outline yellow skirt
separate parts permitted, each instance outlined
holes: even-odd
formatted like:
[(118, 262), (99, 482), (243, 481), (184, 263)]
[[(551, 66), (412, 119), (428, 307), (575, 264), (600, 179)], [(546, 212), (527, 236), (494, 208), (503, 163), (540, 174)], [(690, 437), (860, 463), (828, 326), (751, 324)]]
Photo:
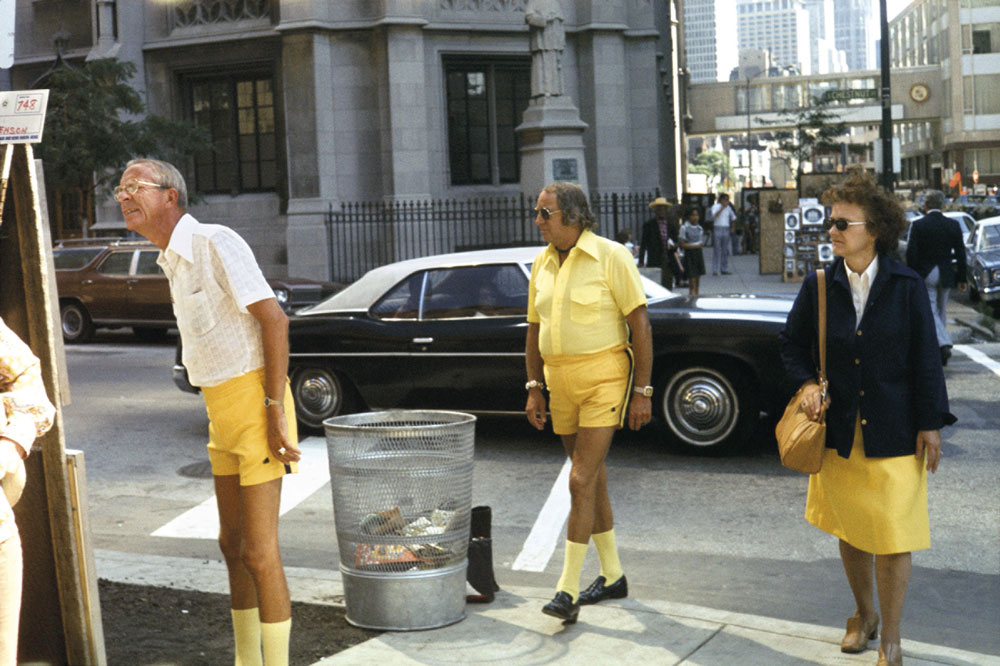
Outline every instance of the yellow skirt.
[(865, 552), (876, 554), (890, 554), (908, 552), (930, 548), (929, 522), (927, 504), (927, 475), (925, 458), (909, 455), (897, 457), (867, 458), (864, 453), (862, 432), (859, 416), (849, 459), (842, 458), (831, 447), (825, 450), (821, 472), (810, 476), (805, 516), (806, 520), (822, 530)]

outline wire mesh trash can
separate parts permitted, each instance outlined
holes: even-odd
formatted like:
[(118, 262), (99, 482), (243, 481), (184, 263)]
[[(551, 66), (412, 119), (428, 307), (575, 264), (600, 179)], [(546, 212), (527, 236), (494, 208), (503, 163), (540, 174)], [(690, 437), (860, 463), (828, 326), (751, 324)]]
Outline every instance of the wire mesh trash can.
[(339, 416), (324, 421), (328, 451), (336, 529), (348, 622), (359, 627), (389, 630), (413, 630), (440, 627), (460, 621), (465, 615), (466, 572), (471, 508), (475, 417), (464, 413), (443, 411), (395, 410)]

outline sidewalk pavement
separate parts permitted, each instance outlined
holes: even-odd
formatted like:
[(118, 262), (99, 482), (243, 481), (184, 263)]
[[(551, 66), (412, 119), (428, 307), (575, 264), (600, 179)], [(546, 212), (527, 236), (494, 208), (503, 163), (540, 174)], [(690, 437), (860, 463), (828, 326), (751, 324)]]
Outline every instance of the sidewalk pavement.
[[(817, 664), (833, 666), (873, 666), (877, 658), (877, 641), (871, 641), (872, 649), (857, 655), (842, 654), (838, 648), (844, 629), (792, 622), (756, 615), (741, 614), (663, 600), (629, 598), (582, 608), (578, 623), (566, 626), (539, 611), (554, 593), (551, 587), (505, 587), (491, 604), (467, 604), (465, 620), (441, 629), (406, 632), (389, 632), (316, 662), (315, 666), (361, 665), (474, 664), (532, 665), (537, 664), (673, 664), (691, 666), (775, 666), (799, 664)], [(226, 569), (222, 561), (158, 556), (99, 550), (95, 552), (99, 577), (118, 582), (227, 593)], [(339, 571), (285, 567), (293, 600), (314, 604), (343, 605), (343, 588)], [(903, 650), (907, 666), (1000, 666), (1000, 658), (903, 639)]]

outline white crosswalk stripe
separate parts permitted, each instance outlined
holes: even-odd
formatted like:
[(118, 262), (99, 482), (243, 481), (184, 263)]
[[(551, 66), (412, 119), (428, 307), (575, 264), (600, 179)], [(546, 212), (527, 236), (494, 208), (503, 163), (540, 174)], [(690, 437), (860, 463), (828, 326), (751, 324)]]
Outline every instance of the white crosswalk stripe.
[[(280, 514), (284, 515), (330, 481), (327, 451), (325, 439), (320, 437), (310, 437), (299, 442), (302, 455), (297, 473), (283, 477)], [(196, 539), (217, 539), (219, 530), (219, 523), (215, 495), (182, 514), (153, 532), (151, 536)]]

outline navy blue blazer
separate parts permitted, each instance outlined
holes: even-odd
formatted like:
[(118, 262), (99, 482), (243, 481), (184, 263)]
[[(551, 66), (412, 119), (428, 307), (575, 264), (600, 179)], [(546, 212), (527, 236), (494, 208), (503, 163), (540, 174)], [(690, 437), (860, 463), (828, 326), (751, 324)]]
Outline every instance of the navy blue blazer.
[[(965, 248), (961, 228), (958, 222), (935, 210), (914, 221), (910, 231), (906, 254), (906, 264), (917, 272), (924, 279), (936, 265), (939, 269), (939, 282), (941, 287), (950, 288), (967, 281), (967, 272)], [(956, 262), (953, 267), (953, 255)]]
[[(841, 457), (850, 457), (857, 416), (860, 411), (865, 455), (869, 457), (889, 457), (915, 454), (918, 430), (937, 430), (956, 421), (949, 408), (941, 360), (928, 295), (922, 279), (914, 271), (883, 255), (879, 255), (879, 268), (858, 327), (844, 260), (839, 257), (827, 270), (827, 373), (831, 403), (827, 411), (827, 448), (835, 448)], [(818, 376), (817, 274), (811, 273), (804, 281), (780, 336), (786, 373), (796, 387)]]

